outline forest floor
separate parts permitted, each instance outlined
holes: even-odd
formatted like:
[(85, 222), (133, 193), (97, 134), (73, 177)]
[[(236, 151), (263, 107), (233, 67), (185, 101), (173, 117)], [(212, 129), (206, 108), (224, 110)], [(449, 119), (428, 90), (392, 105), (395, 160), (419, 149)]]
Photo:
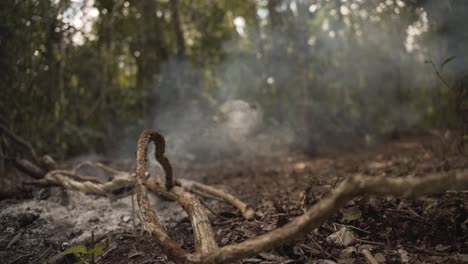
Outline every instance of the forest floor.
[[(304, 212), (306, 208), (332, 189), (336, 182), (355, 174), (395, 177), (411, 175), (422, 176), (434, 172), (445, 172), (468, 167), (468, 158), (454, 154), (441, 157), (427, 147), (431, 139), (425, 138), (412, 138), (347, 152), (329, 151), (312, 158), (295, 153), (286, 153), (274, 157), (258, 159), (231, 159), (180, 166), (175, 175), (181, 178), (194, 179), (232, 193), (261, 212), (263, 216), (248, 222), (232, 207), (216, 199), (201, 198), (214, 213), (209, 214), (218, 244), (222, 246), (237, 243), (265, 233), (287, 223)], [(245, 259), (237, 263), (368, 263), (361, 250), (367, 249), (379, 263), (468, 263), (468, 192), (447, 192), (441, 195), (427, 196), (414, 200), (406, 200), (388, 197), (381, 198), (369, 197), (352, 200), (338, 213), (304, 238), (251, 258)], [(106, 246), (102, 254), (97, 257), (99, 263), (170, 263), (162, 253), (155, 240), (142, 233), (141, 224), (132, 207), (132, 198), (128, 197), (115, 200), (54, 187), (46, 189), (37, 188), (32, 198), (8, 199), (0, 201), (0, 263), (45, 263), (52, 260), (63, 263), (75, 263), (79, 258), (57, 258), (57, 254), (71, 245), (88, 243), (92, 230), (97, 241), (105, 237)], [(191, 226), (185, 214), (176, 203), (167, 202), (152, 197), (153, 204), (171, 236), (187, 250), (192, 250), (194, 246)]]

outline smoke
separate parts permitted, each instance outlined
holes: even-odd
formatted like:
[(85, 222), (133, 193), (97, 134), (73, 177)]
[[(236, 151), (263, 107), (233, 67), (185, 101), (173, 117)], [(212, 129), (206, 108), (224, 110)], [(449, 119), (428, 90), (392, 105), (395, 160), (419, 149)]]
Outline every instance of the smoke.
[[(375, 11), (362, 5), (358, 11), (353, 1), (340, 10), (346, 10), (342, 21), (337, 21), (336, 10), (330, 10), (330, 3), (306, 9), (310, 12), (305, 15), (300, 6), (281, 5), (281, 10), (291, 9), (282, 24), (276, 28), (268, 25), (268, 9), (259, 6), (260, 24), (264, 25), (260, 31), (246, 27), (245, 19), (236, 18), (235, 28), (238, 34), (223, 44), (223, 61), (213, 68), (199, 66), (185, 57), (176, 56), (168, 60), (161, 68), (160, 78), (153, 87), (153, 92), (158, 98), (151, 115), (147, 116), (152, 128), (160, 131), (167, 139), (167, 153), (172, 158), (190, 160), (210, 160), (226, 157), (247, 158), (264, 157), (293, 149), (313, 153), (318, 146), (343, 146), (364, 144), (369, 138), (391, 133), (396, 130), (403, 131), (421, 127), (431, 103), (430, 90), (438, 85), (431, 68), (423, 62), (433, 55), (432, 47), (428, 41), (430, 17), (424, 9), (418, 9), (415, 18), (403, 13), (409, 10), (400, 0), (397, 8), (392, 1), (378, 5)], [(354, 25), (347, 16), (356, 11), (364, 22)]]
[(176, 159), (201, 161), (229, 157), (247, 158), (273, 155), (278, 151), (287, 149), (294, 137), (292, 130), (282, 127), (277, 123), (265, 119), (264, 111), (258, 101), (254, 100), (254, 95), (249, 91), (255, 91), (253, 84), (259, 78), (250, 71), (256, 65), (243, 59), (237, 59), (227, 60), (217, 68), (217, 73), (221, 80), (221, 84), (217, 92), (211, 94), (203, 91), (202, 72), (186, 59), (173, 58), (162, 67), (162, 78), (154, 88), (154, 94), (159, 96), (158, 105), (154, 107), (154, 112), (151, 116), (151, 127), (161, 132), (167, 139), (167, 154)]
[(168, 111), (164, 111), (155, 117), (152, 127), (160, 131), (166, 136), (168, 156), (180, 160), (195, 160), (200, 161), (215, 160), (221, 158), (249, 158), (273, 155), (283, 147), (286, 148), (291, 143), (293, 135), (291, 131), (279, 130), (265, 124), (263, 113), (262, 109), (257, 104), (238, 99), (228, 99), (212, 109), (207, 110), (196, 101), (191, 100), (183, 107), (170, 106)]

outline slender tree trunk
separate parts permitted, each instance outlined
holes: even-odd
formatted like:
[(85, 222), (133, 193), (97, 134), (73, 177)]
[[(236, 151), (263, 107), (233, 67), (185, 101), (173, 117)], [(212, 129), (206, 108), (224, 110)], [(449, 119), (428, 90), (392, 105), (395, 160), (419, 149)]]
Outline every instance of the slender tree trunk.
[(185, 40), (181, 24), (180, 17), (179, 13), (178, 0), (170, 0), (170, 4), (172, 15), (172, 21), (176, 36), (177, 42), (177, 53), (179, 57), (184, 57), (186, 54)]
[[(148, 95), (142, 102), (142, 112), (144, 117), (145, 127), (151, 127), (153, 121), (155, 109), (159, 104), (157, 95), (154, 91), (156, 84), (156, 77), (160, 72), (160, 66), (168, 57), (168, 49), (164, 39), (164, 35), (162, 30), (163, 20), (157, 17), (156, 12), (160, 10), (161, 7), (157, 1), (139, 1), (137, 7), (142, 16), (141, 19), (142, 22), (139, 28), (138, 36), (134, 50), (139, 52), (139, 55), (135, 57), (137, 64), (137, 87), (143, 91)], [(153, 32), (150, 34), (147, 32)]]

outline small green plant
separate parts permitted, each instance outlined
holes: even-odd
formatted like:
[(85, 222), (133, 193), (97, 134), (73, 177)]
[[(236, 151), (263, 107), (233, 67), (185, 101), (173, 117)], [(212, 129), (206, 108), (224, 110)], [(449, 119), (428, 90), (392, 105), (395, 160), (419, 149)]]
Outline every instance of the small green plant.
[(106, 246), (106, 242), (100, 242), (89, 248), (85, 245), (82, 244), (73, 246), (61, 253), (61, 255), (66, 256), (64, 255), (76, 254), (80, 256), (81, 261), (77, 262), (78, 263), (94, 263), (94, 258), (99, 256), (102, 255)]

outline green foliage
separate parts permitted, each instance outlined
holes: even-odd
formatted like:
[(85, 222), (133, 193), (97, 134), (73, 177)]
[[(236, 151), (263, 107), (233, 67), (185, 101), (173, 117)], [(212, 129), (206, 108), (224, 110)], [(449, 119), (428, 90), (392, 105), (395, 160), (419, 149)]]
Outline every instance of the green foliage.
[[(340, 143), (351, 137), (361, 137), (369, 133), (381, 133), (394, 129), (428, 129), (435, 126), (457, 127), (456, 117), (451, 109), (458, 97), (434, 83), (432, 74), (422, 63), (421, 58), (443, 58), (439, 68), (449, 74), (454, 71), (455, 57), (443, 52), (433, 54), (439, 45), (449, 47), (452, 54), (462, 54), (466, 34), (460, 34), (457, 13), (467, 4), (456, 2), (461, 8), (437, 9), (439, 2), (432, 0), (433, 5), (421, 5), (404, 1), (289, 1), (285, 0), (249, 1), (176, 0), (158, 1), (115, 0), (75, 1), (26, 0), (22, 1), (1, 1), (0, 6), (0, 60), (1, 78), (0, 109), (12, 131), (29, 140), (41, 152), (53, 152), (60, 156), (70, 155), (88, 151), (111, 151), (128, 127), (151, 126), (156, 114), (197, 105), (207, 117), (217, 115), (218, 106), (228, 99), (238, 98), (259, 104), (268, 123), (291, 127), (302, 141)], [(416, 26), (422, 33), (417, 35), (411, 51), (405, 47), (410, 26)], [(458, 38), (447, 38), (443, 44), (439, 44), (438, 34), (444, 28), (452, 28)], [(441, 11), (450, 12), (451, 20), (431, 20)], [(86, 25), (80, 28), (75, 19)], [(3, 141), (2, 149), (9, 149)], [(17, 153), (5, 153), (13, 157)]]
[(84, 245), (76, 245), (68, 249), (61, 253), (61, 255), (65, 256), (67, 255), (76, 254), (80, 255), (81, 261), (77, 263), (90, 263), (91, 260), (93, 256), (97, 257), (103, 254), (106, 244), (105, 242), (100, 242), (96, 244), (92, 248), (88, 248)]
[(75, 254), (84, 254), (88, 252), (88, 250), (86, 246), (84, 245), (77, 245), (72, 247), (71, 247), (63, 252), (60, 254), (64, 256), (66, 255)]

